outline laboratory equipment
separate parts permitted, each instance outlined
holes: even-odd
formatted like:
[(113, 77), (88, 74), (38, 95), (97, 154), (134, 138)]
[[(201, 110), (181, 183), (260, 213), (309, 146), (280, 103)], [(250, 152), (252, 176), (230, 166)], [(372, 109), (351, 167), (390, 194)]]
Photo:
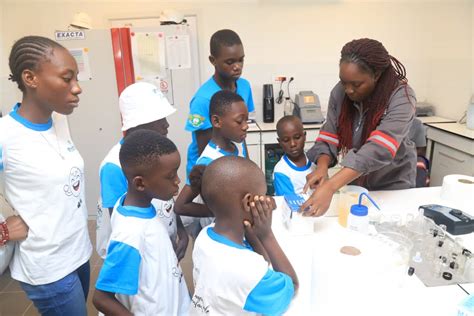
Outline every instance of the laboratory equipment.
[(263, 87), (263, 120), (265, 123), (269, 123), (274, 122), (274, 100), (273, 85), (271, 84), (264, 84)]
[(321, 111), (321, 107), (320, 103), (319, 98), (314, 92), (310, 91), (301, 91), (295, 95), (295, 99), (294, 114), (299, 117), (303, 123), (322, 123), (324, 120), (324, 118)]
[(433, 105), (427, 102), (417, 102), (415, 108), (415, 112), (417, 117), (426, 117), (433, 116), (435, 112), (434, 107)]
[(368, 194), (368, 190), (362, 187), (354, 185), (347, 185), (340, 189), (339, 197), (337, 205), (338, 219), (339, 224), (344, 227), (347, 227), (347, 219), (352, 205), (357, 203), (359, 195), (362, 193)]
[(428, 205), (423, 205), (419, 207), (422, 209), (425, 216), (434, 220), (435, 223), (439, 225), (445, 225), (448, 233), (455, 235), (467, 234), (474, 231), (474, 218), (460, 210), (448, 207), (435, 204)]
[(292, 101), (289, 97), (287, 97), (285, 98), (284, 109), (284, 116), (293, 115), (294, 109), (294, 105)]
[(315, 218), (303, 216), (299, 210), (301, 205), (310, 197), (306, 194), (290, 194), (284, 196), (285, 203), (283, 203), (282, 215), (283, 223), (290, 233), (297, 235), (301, 235), (312, 234), (314, 231), (314, 224)]
[(430, 218), (423, 216), (423, 208), (420, 207), (418, 216), (414, 217), (413, 214), (407, 214), (403, 220), (401, 214), (399, 218), (385, 217), (385, 220), (375, 223), (375, 228), (377, 233), (388, 237), (402, 235), (412, 241), (413, 245), (409, 257), (409, 267), (406, 272), (409, 275), (415, 274), (427, 287), (446, 285), (459, 283), (469, 283), (474, 281), (474, 258), (469, 250), (462, 245), (462, 240), (458, 236), (455, 240), (447, 231), (447, 226), (442, 224), (438, 225)]
[[(302, 194), (286, 194), (288, 195), (284, 195), (285, 202), (286, 202), (292, 212), (297, 212), (302, 204), (304, 204), (304, 203), (306, 199)], [(290, 219), (292, 217), (291, 213), (290, 215)]]
[(376, 203), (372, 199), (369, 195), (365, 193), (360, 193), (358, 204), (351, 205), (350, 213), (348, 217), (348, 228), (362, 233), (367, 234), (368, 232), (369, 221), (368, 212), (368, 207), (362, 204), (362, 200), (364, 196), (379, 210), (381, 210)]

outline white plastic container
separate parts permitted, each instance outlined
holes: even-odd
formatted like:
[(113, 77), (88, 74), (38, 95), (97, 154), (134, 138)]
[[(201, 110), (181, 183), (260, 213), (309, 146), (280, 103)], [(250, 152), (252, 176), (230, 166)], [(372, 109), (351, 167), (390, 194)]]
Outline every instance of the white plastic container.
[(357, 231), (364, 234), (368, 234), (369, 226), (368, 206), (362, 204), (362, 199), (365, 195), (375, 207), (380, 210), (377, 204), (371, 199), (369, 195), (365, 193), (361, 193), (359, 196), (359, 203), (351, 206), (350, 211), (348, 218), (348, 228), (352, 230)]
[(354, 204), (356, 205), (352, 205), (348, 219), (348, 228), (352, 230), (360, 232), (366, 234), (368, 233), (369, 218), (368, 215), (368, 207), (364, 205)]
[[(291, 208), (286, 201), (282, 203), (282, 217), (283, 223), (286, 228), (290, 234), (295, 235), (310, 235), (314, 233), (314, 223), (317, 218), (303, 216), (301, 213)], [(307, 195), (301, 194), (304, 201), (309, 197)]]

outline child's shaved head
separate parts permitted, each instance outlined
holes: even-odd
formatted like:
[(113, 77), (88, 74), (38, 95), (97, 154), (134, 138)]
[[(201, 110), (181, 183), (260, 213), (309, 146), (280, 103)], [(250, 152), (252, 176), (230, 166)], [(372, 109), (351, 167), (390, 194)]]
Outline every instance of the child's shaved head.
[(265, 178), (260, 168), (253, 162), (245, 158), (234, 156), (227, 156), (216, 159), (208, 166), (204, 172), (202, 179), (202, 184), (201, 193), (204, 200), (216, 217), (217, 217), (228, 209), (235, 209), (235, 203), (239, 203), (247, 193), (259, 195), (264, 195), (266, 190)]
[(277, 123), (276, 127), (278, 136), (281, 137), (283, 129), (284, 129), (287, 124), (291, 124), (295, 127), (297, 128), (301, 128), (301, 130), (305, 130), (304, 129), (303, 125), (300, 119), (296, 116), (292, 115), (288, 115), (281, 118)]

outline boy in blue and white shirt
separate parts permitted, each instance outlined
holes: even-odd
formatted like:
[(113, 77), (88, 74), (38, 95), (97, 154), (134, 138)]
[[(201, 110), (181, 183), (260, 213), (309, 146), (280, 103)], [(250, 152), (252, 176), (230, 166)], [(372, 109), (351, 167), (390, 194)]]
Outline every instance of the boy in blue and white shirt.
[(180, 180), (177, 174), (180, 163), (180, 156), (175, 145), (167, 138), (154, 131), (148, 130), (140, 130), (131, 134), (125, 139), (120, 152), (120, 162), (128, 182), (127, 193), (121, 197), (115, 206), (111, 217), (112, 231), (106, 257), (97, 280), (93, 301), (98, 310), (106, 315), (112, 314), (137, 315), (186, 315), (190, 300), (184, 279), (166, 229), (160, 222), (155, 208), (152, 203), (152, 199), (168, 200), (178, 193)]
[(188, 119), (185, 126), (185, 130), (192, 133), (192, 141), (188, 148), (187, 161), (187, 177), (189, 177), (191, 171), (201, 153), (211, 138), (211, 134), (212, 122), (210, 121), (209, 110), (211, 97), (217, 92), (223, 90), (229, 90), (234, 92), (242, 97), (250, 113), (255, 111), (251, 88), (248, 81), (240, 77), (242, 73), (244, 60), (244, 49), (240, 37), (232, 30), (225, 29), (217, 31), (213, 34), (210, 40), (210, 54), (209, 59), (215, 69), (213, 76), (200, 87), (191, 100)]
[[(291, 264), (281, 249), (271, 229), (271, 214), (276, 205), (271, 197), (262, 195), (266, 192), (265, 178), (259, 167), (250, 160), (233, 156), (225, 156), (217, 159), (205, 169), (202, 178), (202, 196), (215, 216), (215, 224), (204, 228), (196, 239), (193, 254), (195, 291), (190, 308), (190, 315), (252, 315), (256, 314), (279, 315), (286, 311), (298, 287), (297, 277)], [(270, 258), (270, 262), (265, 261), (265, 257)], [(269, 269), (269, 262), (274, 267)]]
[(306, 176), (315, 170), (316, 166), (308, 159), (304, 151), (304, 146), (306, 139), (306, 135), (301, 120), (295, 116), (285, 116), (277, 122), (277, 129), (278, 141), (285, 154), (275, 166), (273, 174), (275, 193), (278, 196), (292, 194), (301, 194), (306, 183)]
[[(127, 87), (120, 95), (119, 104), (123, 124), (122, 129), (126, 137), (135, 131), (144, 129), (153, 130), (167, 137), (169, 125), (166, 118), (176, 111), (157, 87), (149, 83), (143, 82), (138, 82)], [(97, 218), (97, 253), (104, 258), (110, 234), (110, 224), (107, 220), (119, 198), (127, 191), (127, 181), (119, 161), (119, 152), (123, 142), (122, 138), (109, 152), (101, 163), (100, 170), (101, 195), (99, 212)], [(174, 212), (174, 200), (163, 201), (155, 198), (152, 203), (158, 212), (158, 216), (166, 228), (176, 250), (179, 261), (184, 257), (188, 242), (188, 238), (180, 219)]]
[[(228, 90), (222, 90), (215, 93), (212, 97), (210, 102), (209, 117), (212, 124), (212, 135), (211, 139), (196, 162), (196, 166), (206, 166), (219, 157), (228, 156), (235, 156), (248, 157), (245, 142), (248, 126), (248, 110), (241, 96)], [(200, 198), (198, 190), (194, 189), (191, 183), (195, 173), (200, 171), (197, 169), (193, 169), (176, 201), (175, 212), (180, 215), (184, 215), (194, 217), (201, 217), (201, 219), (182, 220), (188, 222), (187, 229), (191, 236), (196, 237), (202, 227), (206, 226), (213, 221), (212, 214)]]

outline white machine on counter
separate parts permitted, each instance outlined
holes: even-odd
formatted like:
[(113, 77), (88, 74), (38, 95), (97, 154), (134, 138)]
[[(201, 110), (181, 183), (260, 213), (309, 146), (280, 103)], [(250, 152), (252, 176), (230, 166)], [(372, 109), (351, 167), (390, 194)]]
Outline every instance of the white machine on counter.
[(324, 120), (324, 118), (321, 111), (321, 107), (320, 103), (319, 98), (314, 92), (310, 91), (300, 91), (295, 97), (295, 103), (294, 114), (302, 119), (302, 123), (322, 123)]

